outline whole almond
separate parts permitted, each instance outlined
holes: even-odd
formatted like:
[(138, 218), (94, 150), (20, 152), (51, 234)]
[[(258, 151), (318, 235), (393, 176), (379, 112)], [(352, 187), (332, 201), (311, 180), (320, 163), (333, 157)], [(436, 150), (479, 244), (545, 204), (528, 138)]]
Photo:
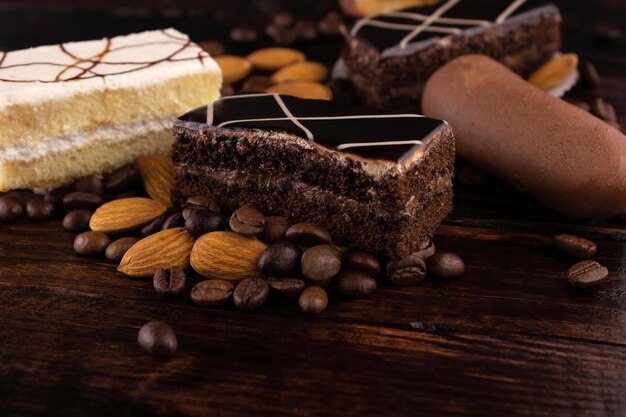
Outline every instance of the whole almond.
[(137, 158), (136, 165), (141, 175), (144, 187), (149, 196), (153, 199), (168, 207), (172, 206), (170, 194), (174, 186), (176, 171), (175, 165), (170, 157), (159, 155), (142, 155)]
[(114, 234), (134, 230), (150, 222), (165, 212), (168, 209), (161, 203), (152, 199), (137, 197), (113, 200), (99, 207), (92, 215), (89, 224), (91, 230)]
[(575, 70), (578, 65), (578, 55), (571, 53), (569, 54), (563, 54), (548, 61), (531, 75), (528, 80), (530, 83), (544, 90), (548, 90), (556, 86), (571, 74)]
[(165, 230), (149, 236), (141, 240), (132, 246), (124, 255), (118, 267), (118, 271), (130, 276), (137, 277), (145, 277), (152, 276), (157, 269), (173, 267), (184, 269), (188, 267), (191, 252), (194, 245), (194, 240), (192, 236), (188, 234), (184, 228), (179, 227)]
[(233, 55), (221, 55), (214, 58), (215, 61), (221, 69), (224, 84), (233, 84), (243, 79), (252, 71), (252, 64), (247, 60), (245, 58)]
[(319, 82), (323, 81), (327, 78), (328, 72), (327, 68), (322, 64), (310, 61), (305, 61), (289, 65), (275, 72), (270, 78), (272, 82), (277, 84), (289, 81), (302, 81)]
[(271, 47), (258, 50), (250, 54), (247, 58), (252, 64), (254, 68), (264, 71), (275, 71), (288, 65), (306, 60), (305, 55), (301, 52), (294, 49), (281, 47)]
[(264, 278), (257, 268), (257, 262), (261, 254), (268, 246), (255, 239), (245, 237), (232, 232), (216, 231), (201, 236), (194, 245), (191, 254), (191, 265), (196, 272), (207, 278), (223, 279), (233, 281), (240, 281), (247, 278)]
[(429, 5), (433, 5), (438, 3), (442, 0), (387, 0), (383, 1), (377, 0), (340, 0), (340, 4), (345, 14), (351, 17), (356, 18), (379, 14), (395, 10), (399, 10), (414, 7), (419, 7)]
[(309, 99), (331, 100), (333, 96), (332, 91), (327, 87), (319, 83), (306, 81), (294, 81), (292, 82), (286, 82), (272, 86), (265, 91), (268, 93), (274, 93), (288, 95), (300, 98)]

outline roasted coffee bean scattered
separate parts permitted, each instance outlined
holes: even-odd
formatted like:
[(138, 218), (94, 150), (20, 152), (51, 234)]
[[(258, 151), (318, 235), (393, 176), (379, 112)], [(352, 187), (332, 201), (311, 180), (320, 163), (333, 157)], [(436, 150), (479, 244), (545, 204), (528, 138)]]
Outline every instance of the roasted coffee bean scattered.
[(96, 194), (101, 195), (104, 191), (104, 186), (101, 180), (97, 176), (90, 175), (77, 179), (75, 183), (75, 187), (76, 191)]
[(178, 212), (176, 213), (170, 214), (164, 222), (161, 228), (161, 230), (165, 230), (178, 227), (182, 227), (185, 225), (185, 221), (182, 215), (182, 213)]
[(146, 225), (141, 229), (141, 236), (145, 237), (153, 234), (157, 232), (162, 230), (163, 225), (170, 215), (171, 214), (165, 213)]
[(326, 291), (322, 288), (318, 286), (312, 286), (307, 288), (300, 294), (299, 301), (299, 305), (303, 312), (311, 314), (319, 314), (325, 310), (328, 304), (328, 297)]
[(601, 42), (609, 44), (613, 44), (620, 40), (622, 36), (622, 32), (620, 28), (614, 26), (604, 22), (600, 22), (595, 25), (594, 30), (594, 35), (596, 39)]
[(301, 260), (301, 267), (302, 273), (312, 285), (324, 286), (328, 285), (333, 277), (341, 270), (341, 258), (340, 253), (333, 245), (318, 245), (308, 248), (303, 254)]
[(109, 237), (105, 234), (101, 232), (87, 231), (76, 236), (73, 246), (76, 253), (86, 256), (102, 255), (110, 243)]
[(419, 249), (415, 254), (424, 260), (428, 259), (436, 253), (436, 248), (434, 242), (431, 240), (427, 240), (429, 241), (422, 242)]
[(247, 278), (240, 282), (235, 289), (233, 295), (233, 300), (236, 307), (243, 311), (250, 311), (258, 309), (264, 304), (268, 297), (269, 291), (269, 286), (265, 280), (256, 278)]
[(424, 279), (426, 275), (426, 265), (421, 256), (416, 253), (414, 253), (407, 256), (395, 259), (389, 262), (386, 269), (388, 279), (393, 284), (399, 286), (416, 285)]
[(279, 216), (267, 216), (265, 219), (265, 226), (263, 231), (258, 237), (261, 241), (265, 243), (270, 244), (274, 243), (285, 238), (285, 234), (290, 225), (287, 217)]
[(242, 26), (234, 27), (230, 32), (230, 37), (233, 42), (242, 43), (253, 43), (257, 41), (258, 36), (257, 32), (250, 28)]
[(183, 214), (183, 218), (186, 219), (194, 210), (214, 212), (221, 213), (221, 210), (219, 206), (214, 200), (209, 197), (205, 196), (195, 196), (187, 199), (184, 205)]
[(305, 281), (301, 279), (297, 278), (269, 278), (267, 281), (271, 291), (277, 295), (282, 298), (290, 298), (295, 296), (299, 294), (304, 290), (305, 286)]
[(366, 272), (371, 275), (376, 276), (380, 274), (381, 269), (381, 265), (379, 260), (374, 256), (368, 253), (361, 251), (350, 251), (345, 257), (343, 261), (343, 266), (350, 269), (354, 269)]
[(229, 222), (230, 229), (234, 232), (248, 236), (257, 236), (262, 233), (265, 225), (265, 216), (259, 211), (251, 205), (246, 205), (235, 211), (232, 215)]
[(453, 253), (447, 252), (438, 252), (426, 260), (426, 265), (429, 277), (430, 276), (443, 279), (454, 278), (461, 276), (465, 271), (465, 264), (461, 257)]
[(286, 240), (282, 240), (270, 245), (260, 256), (257, 264), (260, 271), (265, 275), (269, 277), (285, 277), (293, 274), (299, 266), (302, 255), (302, 251), (298, 245)]
[(597, 248), (596, 244), (591, 241), (574, 235), (564, 234), (554, 235), (553, 239), (556, 248), (562, 253), (569, 256), (580, 259), (589, 259), (595, 255)]
[(318, 26), (319, 32), (328, 37), (336, 37), (340, 35), (340, 29), (343, 24), (343, 19), (340, 13), (335, 11), (331, 11), (323, 19), (319, 21)]
[(24, 205), (29, 201), (33, 199), (38, 198), (37, 197), (33, 191), (29, 190), (14, 190), (7, 192), (6, 195), (13, 197), (19, 200)]
[(51, 219), (54, 215), (55, 210), (55, 206), (50, 202), (39, 199), (34, 199), (26, 202), (26, 209), (27, 217), (32, 220), (47, 220)]
[(78, 233), (89, 230), (89, 222), (91, 218), (92, 213), (90, 210), (82, 209), (74, 210), (69, 212), (64, 216), (62, 224), (65, 230), (73, 232)]
[(68, 194), (76, 190), (73, 184), (65, 184), (59, 186), (48, 189), (48, 190), (44, 197), (44, 200), (52, 203), (57, 206), (63, 205), (63, 200), (67, 194)]
[(69, 211), (77, 209), (85, 209), (94, 210), (104, 204), (104, 200), (103, 197), (97, 194), (82, 192), (72, 192), (63, 197), (63, 205), (65, 210)]
[(595, 88), (599, 86), (601, 82), (601, 78), (594, 65), (589, 61), (585, 61), (581, 66), (581, 76), (584, 83), (588, 88)]
[(356, 270), (345, 270), (340, 272), (336, 279), (337, 283), (337, 289), (340, 294), (346, 297), (353, 298), (360, 298), (365, 297), (372, 293), (376, 290), (377, 286), (376, 280), (369, 274), (365, 272)]
[(155, 271), (153, 278), (153, 287), (157, 293), (163, 296), (176, 296), (181, 294), (185, 288), (187, 280), (184, 270), (174, 267), (169, 267), (167, 268), (161, 268)]
[(141, 239), (134, 237), (124, 237), (116, 240), (109, 244), (106, 249), (105, 253), (105, 257), (110, 260), (116, 262), (120, 262), (127, 251), (136, 243)]
[(191, 293), (191, 298), (193, 302), (201, 306), (216, 307), (223, 305), (231, 299), (234, 291), (234, 286), (232, 282), (218, 279), (213, 279), (200, 282), (193, 287)]
[(196, 210), (191, 213), (184, 222), (184, 225), (189, 234), (196, 238), (200, 237), (204, 234), (211, 232), (225, 229), (227, 224), (226, 218), (220, 213), (204, 211), (198, 211)]
[(244, 81), (241, 88), (241, 92), (250, 93), (262, 93), (274, 84), (269, 77), (261, 75), (255, 75), (250, 77)]
[(105, 189), (112, 193), (120, 193), (128, 191), (141, 183), (141, 177), (139, 172), (133, 165), (124, 165), (106, 176), (104, 184)]
[(3, 195), (5, 196), (0, 197), (0, 221), (5, 222), (11, 222), (16, 220), (22, 217), (24, 212), (24, 207), (20, 200), (12, 196), (8, 195)]
[(293, 242), (301, 245), (308, 246), (327, 244), (332, 244), (332, 237), (327, 229), (314, 223), (298, 223), (289, 227), (285, 233), (285, 238)]
[(177, 350), (178, 345), (177, 338), (171, 326), (161, 322), (153, 321), (144, 325), (138, 332), (137, 341), (140, 347), (141, 347), (150, 355), (160, 358), (170, 358), (174, 356)]
[(567, 272), (567, 277), (570, 284), (577, 287), (586, 288), (595, 286), (605, 281), (608, 277), (608, 270), (597, 262), (590, 260), (586, 260), (578, 263), (569, 268)]
[(206, 40), (198, 43), (198, 44), (203, 50), (207, 52), (213, 57), (218, 56), (224, 54), (225, 50), (223, 44), (217, 41), (213, 40)]

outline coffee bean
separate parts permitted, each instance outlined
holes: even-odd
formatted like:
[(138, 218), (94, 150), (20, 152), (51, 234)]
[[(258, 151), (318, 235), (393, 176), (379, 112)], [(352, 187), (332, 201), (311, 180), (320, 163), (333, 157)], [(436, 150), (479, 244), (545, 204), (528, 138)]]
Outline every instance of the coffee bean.
[(302, 310), (306, 313), (313, 314), (319, 314), (325, 310), (328, 304), (328, 297), (326, 291), (322, 288), (318, 286), (307, 287), (300, 295), (299, 300), (299, 305)]
[(592, 287), (597, 285), (604, 281), (608, 276), (608, 271), (606, 267), (601, 266), (597, 261), (586, 260), (578, 263), (569, 268), (567, 272), (567, 277), (570, 284), (577, 287), (584, 288)]
[(33, 199), (36, 199), (37, 197), (33, 191), (29, 190), (12, 190), (8, 192), (7, 191), (6, 195), (13, 197), (17, 199), (24, 205), (29, 201)]
[(105, 177), (104, 187), (111, 193), (121, 193), (130, 190), (139, 184), (141, 180), (140, 172), (133, 166), (129, 164), (130, 165), (125, 165), (112, 172)]
[(556, 248), (562, 253), (569, 256), (580, 259), (588, 259), (594, 256), (597, 248), (595, 243), (589, 240), (577, 236), (566, 234), (562, 234), (558, 235), (555, 235), (553, 239)]
[(343, 265), (347, 268), (354, 269), (366, 272), (374, 276), (380, 275), (381, 266), (380, 261), (374, 256), (368, 253), (360, 251), (350, 251), (345, 257), (343, 261)]
[(326, 286), (331, 280), (341, 270), (341, 257), (339, 251), (334, 247), (330, 245), (318, 245), (307, 249), (303, 254), (301, 260), (301, 265), (302, 273), (313, 285)]
[(340, 294), (346, 297), (353, 298), (361, 298), (370, 294), (376, 290), (377, 286), (376, 280), (369, 274), (358, 270), (343, 270), (337, 277), (337, 289)]
[(166, 214), (161, 215), (146, 225), (141, 229), (141, 236), (144, 237), (151, 235), (157, 232), (162, 230), (163, 225), (170, 215), (169, 213), (164, 213)]
[(62, 223), (64, 229), (68, 231), (78, 233), (89, 230), (89, 222), (93, 213), (89, 210), (83, 209), (79, 209), (77, 210), (73, 210), (67, 213), (64, 217)]
[(141, 239), (134, 237), (124, 237), (116, 240), (109, 244), (106, 249), (105, 253), (105, 257), (110, 260), (116, 262), (120, 262), (127, 251), (136, 243)]
[(581, 77), (585, 85), (589, 88), (595, 88), (599, 86), (601, 82), (601, 78), (596, 69), (594, 65), (589, 61), (585, 61), (581, 66)]
[(465, 264), (461, 257), (455, 254), (447, 252), (438, 252), (426, 260), (427, 269), (429, 276), (445, 279), (450, 278), (455, 278), (461, 276), (465, 271)]
[(343, 19), (340, 13), (333, 11), (327, 14), (323, 19), (318, 22), (318, 28), (319, 32), (328, 37), (336, 37), (340, 35), (340, 29), (343, 24)]
[(73, 245), (75, 252), (81, 255), (88, 256), (98, 255), (102, 254), (110, 243), (109, 237), (105, 234), (101, 232), (87, 231), (76, 236)]
[(297, 21), (294, 27), (294, 30), (298, 38), (307, 41), (311, 41), (317, 39), (318, 33), (315, 23), (312, 21), (306, 20)]
[(267, 282), (269, 286), (271, 291), (277, 295), (282, 298), (290, 298), (295, 296), (301, 293), (305, 287), (305, 281), (301, 279), (297, 278), (268, 278)]
[(163, 296), (175, 296), (179, 295), (184, 291), (187, 281), (185, 272), (182, 269), (174, 267), (167, 268), (161, 268), (155, 271), (153, 278), (153, 287), (157, 293)]
[(299, 265), (302, 255), (302, 251), (298, 245), (286, 240), (282, 240), (270, 245), (261, 255), (258, 260), (258, 269), (265, 275), (269, 277), (283, 277), (291, 275)]
[(63, 205), (63, 200), (67, 194), (68, 194), (76, 190), (73, 184), (65, 184), (63, 185), (48, 189), (47, 193), (44, 197), (44, 200), (52, 203), (57, 206)]
[(276, 14), (273, 19), (273, 24), (280, 27), (288, 27), (293, 25), (294, 21), (294, 17), (291, 13), (282, 11)]
[(104, 200), (102, 196), (95, 194), (91, 193), (79, 192), (73, 192), (66, 195), (63, 199), (63, 205), (66, 210), (69, 211), (77, 209), (86, 209), (93, 210), (99, 207), (104, 204)]
[(233, 283), (229, 281), (216, 279), (213, 279), (200, 282), (194, 286), (191, 292), (191, 298), (193, 302), (199, 305), (211, 307), (215, 307), (223, 305), (231, 299), (233, 295), (234, 289)]
[(188, 198), (184, 204), (183, 217), (186, 220), (189, 215), (195, 210), (212, 212), (221, 213), (221, 210), (219, 206), (214, 200), (207, 196), (194, 196)]
[(203, 50), (207, 52), (212, 56), (218, 56), (224, 54), (225, 50), (223, 44), (217, 41), (213, 40), (206, 40), (198, 43), (198, 44)]
[(230, 84), (227, 84), (223, 83), (220, 89), (220, 96), (223, 97), (231, 96), (235, 94), (236, 92), (235, 88)]
[(271, 244), (283, 239), (284, 239), (286, 230), (290, 227), (288, 217), (278, 216), (266, 216), (265, 226), (263, 231), (258, 237), (263, 243)]
[(622, 32), (619, 28), (604, 22), (600, 22), (595, 25), (594, 30), (594, 35), (596, 39), (601, 42), (609, 44), (613, 44), (620, 40), (622, 36)]
[(230, 37), (233, 42), (242, 43), (252, 43), (256, 41), (258, 37), (257, 32), (248, 27), (240, 26), (233, 28), (230, 32)]
[(250, 93), (262, 93), (274, 84), (269, 77), (261, 75), (255, 75), (250, 77), (244, 81), (241, 88), (241, 92)]
[(224, 230), (227, 224), (226, 218), (222, 214), (213, 212), (201, 211), (196, 210), (188, 216), (185, 221), (184, 225), (189, 234), (196, 238), (210, 232)]
[(17, 220), (23, 216), (24, 208), (21, 202), (16, 198), (9, 195), (5, 195), (0, 198), (0, 221), (5, 222), (11, 222)]
[(76, 180), (75, 185), (76, 191), (97, 194), (102, 195), (104, 191), (104, 186), (101, 180), (95, 176), (91, 175), (89, 176), (82, 177)]
[(161, 358), (170, 358), (174, 356), (177, 350), (178, 345), (177, 338), (171, 326), (161, 322), (153, 321), (146, 324), (139, 330), (137, 340), (138, 344), (150, 355)]
[(325, 244), (332, 244), (332, 237), (327, 229), (314, 223), (297, 223), (288, 228), (285, 234), (286, 239), (290, 240), (295, 243), (306, 246), (311, 246)]
[(436, 250), (435, 244), (431, 241), (433, 240), (429, 240), (421, 243), (419, 249), (415, 254), (424, 260), (428, 259), (429, 258), (433, 255), (435, 254)]
[(34, 199), (26, 202), (26, 211), (28, 219), (37, 220), (48, 220), (52, 218), (55, 210), (55, 206), (50, 202), (38, 199)]
[(233, 300), (236, 307), (243, 311), (251, 311), (259, 308), (266, 302), (269, 292), (269, 287), (266, 281), (258, 278), (247, 278), (238, 284), (233, 293)]
[(178, 212), (170, 215), (167, 218), (164, 222), (161, 228), (161, 230), (165, 230), (178, 227), (183, 227), (185, 223), (185, 221), (183, 218), (182, 213)]
[(230, 218), (229, 225), (232, 231), (248, 236), (257, 236), (262, 233), (265, 225), (265, 216), (251, 205), (245, 205), (234, 212)]
[(414, 285), (422, 281), (426, 275), (426, 265), (423, 259), (416, 252), (407, 256), (395, 259), (389, 262), (386, 269), (387, 275), (391, 283), (397, 286), (401, 286)]

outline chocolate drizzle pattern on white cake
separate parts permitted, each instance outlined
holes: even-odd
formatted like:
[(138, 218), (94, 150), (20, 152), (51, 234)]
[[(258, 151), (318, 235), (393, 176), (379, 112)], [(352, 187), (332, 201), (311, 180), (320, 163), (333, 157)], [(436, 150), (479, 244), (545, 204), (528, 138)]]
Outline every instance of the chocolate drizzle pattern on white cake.
[(473, 30), (483, 30), (503, 24), (508, 20), (530, 11), (539, 12), (546, 3), (539, 0), (502, 0), (495, 3), (490, 13), (488, 7), (477, 7), (472, 0), (447, 0), (438, 5), (406, 9), (401, 11), (394, 11), (368, 17), (355, 22), (349, 32), (350, 36), (361, 39), (382, 51), (382, 57), (401, 54), (433, 44), (443, 36), (458, 36)]
[(394, 113), (362, 106), (344, 106), (323, 100), (307, 100), (284, 95), (261, 93), (229, 96), (182, 116), (177, 123), (195, 122), (225, 129), (257, 129), (273, 131), (284, 131), (315, 142), (329, 148), (347, 152), (369, 159), (381, 159), (401, 163), (409, 158), (426, 144), (430, 136), (446, 124), (442, 121), (415, 114)]

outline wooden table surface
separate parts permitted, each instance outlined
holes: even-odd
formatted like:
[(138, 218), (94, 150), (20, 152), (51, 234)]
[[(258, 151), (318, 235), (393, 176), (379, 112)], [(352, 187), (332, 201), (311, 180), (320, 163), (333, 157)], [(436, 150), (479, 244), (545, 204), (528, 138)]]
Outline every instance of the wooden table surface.
[[(153, 292), (150, 280), (131, 279), (119, 273), (109, 261), (77, 257), (72, 250), (73, 235), (63, 230), (59, 222), (0, 224), (0, 416), (145, 416), (155, 414), (178, 416), (306, 416), (313, 415), (336, 416), (626, 416), (626, 225), (615, 220), (592, 223), (577, 222), (555, 215), (506, 185), (494, 181), (479, 188), (456, 186), (455, 210), (434, 237), (438, 248), (459, 253), (467, 262), (467, 272), (460, 278), (444, 282), (427, 280), (417, 287), (397, 288), (385, 285), (367, 299), (354, 301), (332, 297), (330, 307), (319, 317), (304, 316), (295, 305), (271, 303), (256, 313), (243, 313), (231, 308), (213, 309), (198, 307), (185, 300), (164, 301)], [(626, 7), (622, 1), (589, 1), (563, 2), (565, 48), (593, 61), (603, 75), (603, 84), (596, 91), (580, 93), (583, 98), (602, 96), (615, 105), (626, 127), (626, 40), (611, 48), (596, 46), (591, 37), (594, 21), (624, 22)], [(597, 289), (581, 290), (570, 288), (563, 277), (572, 261), (556, 253), (551, 244), (551, 233), (568, 230), (597, 240), (599, 261), (610, 270), (610, 280)], [(165, 362), (145, 355), (136, 342), (138, 328), (151, 319), (171, 323), (180, 339), (176, 358)]]

